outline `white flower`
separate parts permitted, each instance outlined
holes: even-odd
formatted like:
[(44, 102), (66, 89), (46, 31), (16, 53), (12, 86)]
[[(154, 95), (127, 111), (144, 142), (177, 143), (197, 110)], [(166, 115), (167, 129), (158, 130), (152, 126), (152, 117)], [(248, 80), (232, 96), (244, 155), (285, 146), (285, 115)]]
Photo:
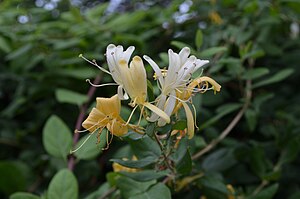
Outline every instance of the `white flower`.
[[(175, 107), (177, 98), (176, 97), (176, 92), (181, 92), (188, 84), (193, 73), (201, 67), (209, 62), (208, 60), (203, 60), (197, 59), (194, 55), (190, 56), (190, 50), (188, 47), (184, 47), (178, 54), (173, 52), (171, 49), (168, 51), (169, 59), (169, 64), (167, 72), (162, 71), (156, 63), (149, 57), (145, 55), (144, 58), (151, 66), (155, 72), (155, 75), (159, 83), (161, 91), (161, 95), (157, 99), (157, 104), (158, 108), (163, 109), (169, 117), (171, 115)], [(161, 126), (165, 125), (165, 121), (160, 119), (158, 115), (152, 114), (152, 116), (148, 119), (153, 122), (158, 120), (158, 125)], [(191, 113), (186, 109), (189, 107), (185, 106), (185, 109), (189, 120)]]

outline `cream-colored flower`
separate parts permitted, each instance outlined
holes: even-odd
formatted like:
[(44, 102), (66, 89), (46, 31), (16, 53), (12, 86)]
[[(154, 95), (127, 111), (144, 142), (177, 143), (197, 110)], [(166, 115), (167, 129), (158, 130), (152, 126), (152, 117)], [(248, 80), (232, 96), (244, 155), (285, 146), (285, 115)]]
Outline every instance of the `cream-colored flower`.
[[(155, 72), (155, 76), (159, 82), (159, 86), (161, 90), (161, 95), (157, 99), (157, 104), (158, 108), (163, 109), (169, 117), (171, 115), (175, 107), (177, 98), (176, 96), (176, 92), (183, 90), (190, 81), (191, 75), (201, 67), (209, 62), (208, 60), (203, 60), (197, 59), (194, 55), (190, 56), (190, 50), (188, 47), (184, 47), (178, 54), (173, 52), (171, 49), (168, 51), (169, 59), (169, 65), (167, 71), (161, 70), (157, 64), (149, 57), (145, 55), (144, 58), (151, 66)], [(156, 114), (152, 114), (149, 121), (158, 121), (158, 126), (164, 126), (165, 122)], [(186, 106), (187, 116), (191, 115), (190, 114), (190, 110), (189, 112)]]

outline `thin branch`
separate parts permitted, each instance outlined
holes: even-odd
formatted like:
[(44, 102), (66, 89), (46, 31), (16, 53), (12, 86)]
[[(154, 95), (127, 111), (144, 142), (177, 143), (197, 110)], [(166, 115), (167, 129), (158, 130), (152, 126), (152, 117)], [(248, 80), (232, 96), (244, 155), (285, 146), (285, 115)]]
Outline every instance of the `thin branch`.
[(159, 146), (162, 152), (166, 165), (172, 172), (174, 174), (176, 173), (174, 169), (170, 164), (169, 162), (169, 158), (167, 156), (164, 151), (164, 148), (158, 137), (156, 133), (154, 133), (154, 135), (155, 139)]
[(233, 119), (226, 128), (219, 136), (219, 137), (214, 140), (210, 143), (204, 148), (192, 156), (192, 160), (196, 160), (197, 159), (211, 150), (228, 135), (231, 131), (238, 123), (248, 108), (249, 107), (252, 95), (252, 92), (251, 87), (252, 83), (251, 80), (247, 80), (246, 83), (246, 91), (245, 102), (242, 108)]
[[(84, 119), (88, 106), (88, 104), (91, 100), (96, 90), (96, 88), (92, 86), (91, 86), (87, 94), (88, 98), (87, 102), (80, 107), (80, 112), (77, 119), (75, 127), (76, 130), (80, 130), (81, 129), (81, 125)], [(68, 169), (73, 170), (75, 165), (75, 156), (71, 154), (68, 160)], [(77, 143), (79, 139), (79, 133), (74, 133), (73, 140), (73, 145), (74, 147)], [(93, 83), (93, 84), (97, 84), (101, 81), (101, 77), (99, 74), (95, 79)]]

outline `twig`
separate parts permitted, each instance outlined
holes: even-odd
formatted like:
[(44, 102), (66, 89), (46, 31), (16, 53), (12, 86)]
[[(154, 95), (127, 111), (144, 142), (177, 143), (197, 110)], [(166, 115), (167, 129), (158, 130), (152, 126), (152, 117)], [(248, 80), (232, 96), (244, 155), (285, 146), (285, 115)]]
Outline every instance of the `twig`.
[(233, 119), (226, 128), (219, 136), (219, 137), (214, 140), (210, 143), (203, 149), (198, 152), (192, 156), (192, 160), (196, 160), (197, 159), (203, 155), (208, 152), (212, 149), (228, 135), (231, 131), (237, 124), (240, 120), (246, 111), (250, 104), (252, 93), (251, 87), (252, 83), (251, 80), (247, 80), (246, 83), (246, 91), (245, 102), (242, 108)]
[(159, 146), (162, 152), (165, 162), (167, 166), (172, 172), (174, 174), (176, 173), (174, 169), (170, 164), (169, 162), (169, 158), (167, 156), (164, 151), (164, 148), (158, 137), (156, 133), (154, 133), (154, 135), (155, 139)]
[[(91, 86), (87, 94), (88, 98), (87, 102), (85, 104), (81, 105), (80, 109), (80, 113), (79, 114), (76, 122), (75, 129), (79, 130), (81, 129), (81, 125), (84, 119), (88, 106), (89, 100), (90, 102), (96, 90), (96, 88), (92, 86)], [(74, 155), (71, 154), (68, 161), (68, 169), (73, 170), (75, 165), (75, 159)], [(73, 140), (73, 145), (74, 147), (77, 143), (79, 139), (79, 133), (74, 133)], [(101, 77), (99, 74), (95, 79), (93, 83), (93, 84), (97, 84), (101, 81)]]

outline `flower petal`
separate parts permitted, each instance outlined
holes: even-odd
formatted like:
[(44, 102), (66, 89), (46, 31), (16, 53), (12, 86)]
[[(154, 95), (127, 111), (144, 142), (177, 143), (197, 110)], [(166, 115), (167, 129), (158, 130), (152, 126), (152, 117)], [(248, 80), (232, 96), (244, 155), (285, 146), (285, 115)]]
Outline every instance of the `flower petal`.
[(153, 112), (160, 116), (162, 118), (167, 122), (165, 123), (170, 123), (170, 117), (163, 111), (157, 107), (153, 105), (148, 102), (144, 102), (146, 103), (142, 104)]
[(105, 115), (111, 115), (115, 116), (119, 115), (121, 107), (120, 98), (119, 100), (118, 95), (115, 95), (110, 98), (105, 98), (97, 97), (96, 99), (97, 103), (96, 105), (96, 109), (103, 113)]
[(194, 120), (192, 112), (187, 104), (188, 103), (182, 102), (182, 104), (184, 108), (186, 114), (187, 122), (187, 127), (188, 133), (187, 131), (188, 137), (190, 140), (194, 135)]
[(104, 114), (97, 109), (95, 108), (93, 108), (89, 115), (86, 119), (82, 124), (83, 127), (91, 132), (93, 132), (98, 128), (100, 128), (106, 125), (107, 122), (105, 114)]

